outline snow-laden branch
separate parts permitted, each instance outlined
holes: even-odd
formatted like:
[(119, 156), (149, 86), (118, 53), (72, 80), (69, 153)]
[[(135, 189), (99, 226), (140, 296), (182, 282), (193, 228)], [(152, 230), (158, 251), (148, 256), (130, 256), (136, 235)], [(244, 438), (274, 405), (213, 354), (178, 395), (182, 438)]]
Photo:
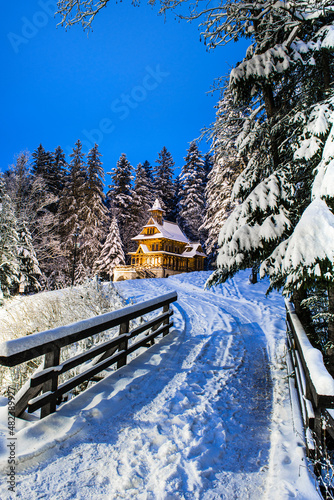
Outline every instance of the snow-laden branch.
[[(281, 202), (283, 200), (287, 201), (291, 195), (290, 189), (287, 185), (284, 172), (275, 172), (259, 184), (241, 204), (236, 206), (234, 210), (223, 226), (219, 236), (218, 244), (219, 248), (217, 263), (220, 268), (224, 268), (231, 271), (237, 266), (247, 265), (253, 256), (254, 252), (259, 251), (264, 247), (264, 243), (268, 243), (279, 240), (282, 236), (290, 227), (291, 223), (287, 216), (287, 212)], [(263, 214), (260, 223), (259, 213)]]
[(307, 280), (314, 279), (325, 280), (332, 282), (334, 278), (334, 216), (324, 201), (319, 198), (315, 198), (305, 210), (292, 235), (278, 246), (268, 259), (265, 260), (261, 266), (260, 271), (261, 276), (267, 274), (272, 278), (276, 275), (281, 275), (286, 276), (286, 283), (283, 291), (286, 295), (290, 293), (290, 290), (304, 285)]

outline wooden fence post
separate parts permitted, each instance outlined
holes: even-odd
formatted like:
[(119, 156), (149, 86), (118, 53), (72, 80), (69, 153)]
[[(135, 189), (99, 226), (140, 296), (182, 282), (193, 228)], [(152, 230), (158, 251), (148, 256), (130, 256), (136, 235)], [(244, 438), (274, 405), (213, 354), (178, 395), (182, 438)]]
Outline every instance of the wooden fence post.
[[(54, 366), (59, 365), (60, 357), (60, 348), (55, 345), (53, 351), (45, 354), (44, 369)], [(43, 390), (42, 388), (43, 393), (50, 391), (53, 392), (57, 390), (58, 384), (58, 375), (54, 374), (51, 380), (48, 381), (43, 384)], [(41, 418), (43, 418), (51, 413), (56, 412), (56, 397), (52, 402), (48, 403), (41, 408)]]
[[(163, 313), (165, 313), (169, 312), (169, 308), (170, 304), (169, 303), (163, 306)], [(167, 317), (163, 322), (163, 325), (168, 325), (169, 323), (169, 319), (171, 318)], [(169, 327), (168, 329), (164, 334), (163, 332), (163, 337), (167, 335), (168, 335), (169, 331)]]
[[(129, 332), (129, 320), (125, 322), (120, 324), (119, 332), (119, 336)], [(124, 358), (123, 356), (117, 363), (117, 369), (125, 365), (126, 365), (127, 360), (127, 356), (125, 352)], [(128, 347), (128, 341), (126, 338), (124, 341), (120, 343), (119, 348), (118, 350), (121, 351), (125, 350), (126, 351)]]

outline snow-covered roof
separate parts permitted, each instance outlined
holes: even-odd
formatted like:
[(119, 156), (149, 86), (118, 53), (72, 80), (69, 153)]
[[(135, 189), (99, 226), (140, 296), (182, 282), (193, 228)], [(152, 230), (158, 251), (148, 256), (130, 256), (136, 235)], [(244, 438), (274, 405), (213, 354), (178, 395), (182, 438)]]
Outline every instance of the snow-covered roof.
[(142, 244), (140, 246), (141, 250), (142, 248), (143, 253), (149, 253), (149, 250), (147, 246), (148, 245)]
[(196, 256), (194, 255), (205, 257), (207, 256), (201, 251), (201, 247), (199, 242), (195, 242), (193, 243), (189, 243), (182, 254), (182, 256), (184, 256), (190, 258)]
[(161, 206), (160, 203), (159, 199), (157, 198), (154, 203), (151, 209), (147, 210), (150, 212), (153, 211), (159, 211), (164, 212), (164, 211)]
[(141, 233), (136, 236), (131, 239), (133, 240), (146, 240), (160, 238), (165, 238), (171, 240), (186, 243), (190, 243), (186, 237), (181, 230), (177, 224), (172, 222), (167, 221), (163, 220), (162, 226), (155, 221), (154, 220), (154, 224), (150, 224), (151, 228), (153, 226), (157, 228), (158, 232), (152, 235), (146, 235)]

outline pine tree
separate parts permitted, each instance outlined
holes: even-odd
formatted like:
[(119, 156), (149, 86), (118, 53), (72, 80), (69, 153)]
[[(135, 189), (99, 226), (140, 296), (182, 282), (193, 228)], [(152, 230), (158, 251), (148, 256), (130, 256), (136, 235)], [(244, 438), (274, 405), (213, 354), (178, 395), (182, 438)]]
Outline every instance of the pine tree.
[[(323, 314), (328, 315), (328, 339), (334, 343), (334, 293), (331, 282), (325, 279), (330, 273), (320, 245), (316, 246), (318, 253), (317, 259), (310, 245), (306, 244), (311, 233), (315, 240), (321, 241), (321, 229), (330, 226), (329, 220), (333, 207), (334, 192), (331, 187), (333, 156), (333, 89), (334, 65), (331, 57), (334, 47), (332, 36), (333, 15), (325, 1), (313, 3), (300, 2), (292, 7), (288, 5), (264, 3), (261, 7), (260, 22), (254, 25), (254, 43), (249, 49), (244, 60), (230, 74), (230, 87), (236, 100), (242, 100), (252, 110), (244, 125), (238, 144), (239, 153), (247, 157), (248, 163), (234, 185), (233, 192), (234, 198), (240, 201), (226, 222), (219, 236), (218, 272), (212, 276), (210, 283), (222, 281), (239, 269), (261, 262), (260, 275), (268, 274), (271, 281), (270, 289), (283, 287), (283, 292), (292, 298), (298, 315), (306, 325), (310, 324), (310, 312), (315, 319)], [(311, 306), (314, 296), (327, 290), (328, 310), (303, 310), (302, 305)], [(321, 207), (320, 201), (325, 203), (328, 210), (320, 209), (317, 217), (310, 216), (315, 207)], [(309, 249), (301, 257), (300, 248)], [(291, 256), (291, 261), (287, 263), (286, 255)], [(316, 307), (323, 307), (319, 300)]]
[(32, 174), (36, 176), (42, 176), (45, 180), (49, 189), (50, 184), (52, 187), (52, 172), (54, 161), (54, 157), (52, 153), (45, 150), (41, 143), (38, 148), (31, 154), (34, 160), (32, 166)]
[(20, 275), (19, 279), (20, 283), (25, 283), (25, 292), (38, 292), (41, 288), (41, 284), (40, 282), (42, 275), (37, 258), (35, 250), (32, 243), (32, 238), (26, 222), (23, 220), (18, 223), (18, 259)]
[(53, 154), (53, 162), (49, 174), (49, 188), (55, 195), (59, 196), (63, 188), (64, 188), (65, 178), (67, 168), (67, 164), (64, 152), (59, 145), (55, 150)]
[(164, 146), (158, 156), (154, 170), (154, 180), (155, 196), (159, 199), (161, 206), (165, 212), (166, 219), (170, 219), (173, 213), (173, 208), (175, 189), (173, 181), (173, 169), (175, 164), (171, 155)]
[(81, 242), (81, 246), (80, 250), (83, 267), (88, 270), (88, 272), (92, 270), (94, 264), (100, 253), (102, 245), (101, 243), (105, 236), (105, 227), (108, 221), (107, 210), (104, 204), (103, 182), (104, 178), (104, 173), (102, 165), (101, 156), (98, 150), (96, 143), (93, 148), (89, 151), (87, 158), (87, 179), (83, 187), (83, 194), (84, 198), (80, 214), (80, 220), (81, 232), (80, 236)]
[(116, 266), (123, 265), (125, 264), (125, 258), (121, 239), (117, 221), (115, 215), (112, 219), (107, 238), (104, 244), (100, 255), (94, 266), (94, 272), (103, 278), (107, 278), (108, 277), (110, 281), (113, 275), (113, 271)]
[(235, 206), (235, 202), (231, 198), (232, 188), (237, 176), (241, 169), (240, 164), (236, 159), (236, 155), (231, 156), (227, 155), (219, 159), (214, 165), (209, 175), (206, 190), (206, 209), (203, 224), (200, 229), (207, 231), (207, 237), (205, 243), (205, 247), (208, 254), (212, 254), (211, 258), (214, 258), (218, 245), (218, 235), (224, 223), (227, 219)]
[(59, 252), (59, 240), (55, 241), (54, 233), (57, 227), (57, 219), (51, 209), (57, 200), (53, 194), (49, 192), (44, 178), (40, 175), (31, 175), (29, 167), (29, 156), (26, 151), (18, 156), (15, 164), (5, 173), (4, 178), (7, 192), (10, 197), (19, 228), (24, 224), (32, 238), (32, 244), (38, 260), (40, 268), (44, 277), (49, 275), (52, 268), (53, 256)]
[(60, 236), (62, 253), (65, 259), (66, 265), (65, 273), (69, 282), (73, 281), (72, 277), (73, 273), (73, 267), (81, 270), (80, 275), (76, 277), (82, 282), (85, 278), (86, 272), (82, 266), (81, 254), (80, 251), (82, 226), (81, 221), (81, 216), (84, 205), (84, 189), (87, 178), (82, 150), (82, 145), (79, 139), (73, 148), (73, 152), (70, 156), (72, 159), (69, 165), (69, 170), (60, 202), (59, 210), (60, 226), (59, 232)]
[(6, 192), (4, 183), (0, 176), (0, 284), (1, 296), (9, 296), (11, 292), (16, 290), (19, 282), (18, 244), (17, 223), (13, 207), (10, 198)]
[(131, 185), (133, 178), (133, 168), (127, 159), (125, 154), (122, 154), (115, 167), (110, 174), (112, 177), (113, 184), (109, 186), (108, 197), (112, 208), (112, 212), (117, 218), (120, 233), (125, 251), (128, 252), (131, 242), (131, 237), (135, 231), (133, 227), (133, 218), (131, 212), (133, 194)]
[(22, 152), (17, 156), (16, 161), (5, 174), (4, 178), (6, 185), (6, 189), (14, 206), (16, 217), (28, 218), (27, 213), (31, 211), (31, 207), (29, 202), (31, 190), (32, 178), (30, 174), (29, 163), (29, 152)]
[(137, 230), (141, 230), (142, 226), (147, 222), (149, 212), (148, 211), (151, 207), (154, 201), (154, 194), (152, 191), (152, 186), (149, 178), (147, 174), (147, 171), (140, 162), (137, 166), (135, 176), (134, 193), (136, 196), (138, 205)]
[(198, 149), (196, 142), (192, 142), (185, 158), (185, 165), (182, 167), (180, 177), (181, 190), (180, 195), (180, 209), (179, 219), (181, 226), (190, 240), (195, 241), (201, 237), (199, 229), (203, 222), (203, 216), (205, 209), (204, 182), (205, 173), (204, 170), (204, 162), (201, 154)]
[(154, 178), (151, 164), (146, 160), (145, 161), (142, 165), (146, 173), (149, 182), (153, 187), (154, 183)]
[(203, 184), (205, 190), (208, 181), (209, 175), (213, 168), (214, 164), (214, 160), (212, 154), (209, 152), (204, 155), (204, 166), (203, 164), (204, 172), (204, 182)]
[(180, 174), (175, 178), (174, 183), (174, 194), (172, 200), (171, 207), (172, 207), (169, 213), (168, 220), (173, 221), (171, 222), (176, 222), (179, 220), (180, 206), (180, 198), (182, 190), (180, 178)]
[[(233, 196), (240, 201), (221, 230), (218, 262), (221, 272), (216, 273), (214, 279), (224, 279), (239, 269), (265, 260), (271, 255), (276, 255), (275, 249), (292, 234), (303, 212), (311, 200), (311, 190), (313, 173), (320, 158), (319, 135), (309, 132), (313, 106), (326, 97), (333, 71), (326, 55), (332, 44), (329, 34), (332, 14), (326, 11), (326, 5), (308, 5), (300, 2), (296, 11), (290, 11), (290, 6), (273, 5), (265, 1), (258, 9), (258, 22), (253, 24), (253, 35), (255, 43), (250, 47), (243, 61), (230, 74), (230, 87), (236, 100), (242, 100), (251, 110), (238, 140), (238, 152), (248, 160), (246, 167), (237, 180), (233, 189)], [(241, 3), (236, 11), (240, 19), (240, 13), (250, 12), (255, 7)], [(275, 285), (284, 284), (284, 272), (278, 281), (276, 272)], [(245, 27), (242, 21), (238, 28)], [(271, 265), (275, 267), (275, 262), (271, 259)], [(305, 45), (309, 49), (304, 52)]]
[(215, 153), (213, 167), (211, 163), (213, 158), (207, 154), (204, 166), (207, 182), (205, 190), (206, 206), (204, 221), (201, 229), (207, 232), (205, 247), (208, 254), (210, 254), (211, 260), (215, 259), (218, 245), (218, 235), (224, 223), (232, 211), (236, 204), (236, 200), (232, 200), (232, 192), (234, 184), (238, 176), (244, 167), (242, 158), (237, 149), (237, 140), (242, 131), (243, 125), (246, 119), (246, 110), (241, 108), (234, 103), (232, 95), (228, 88), (226, 88), (223, 98), (218, 104), (217, 118), (213, 126), (209, 131), (213, 142)]

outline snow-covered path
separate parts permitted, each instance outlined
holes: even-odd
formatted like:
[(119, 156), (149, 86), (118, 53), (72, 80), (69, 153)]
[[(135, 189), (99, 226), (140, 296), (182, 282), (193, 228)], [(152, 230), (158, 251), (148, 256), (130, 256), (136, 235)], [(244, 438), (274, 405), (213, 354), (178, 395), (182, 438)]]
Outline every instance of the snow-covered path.
[[(262, 283), (250, 288), (245, 273), (212, 291), (202, 291), (208, 273), (192, 273), (162, 280), (137, 280), (118, 283), (119, 291), (128, 298), (139, 302), (175, 289), (179, 299), (174, 305), (174, 332), (120, 370), (65, 405), (55, 414), (40, 422), (26, 425), (17, 433), (19, 454), (22, 458), (17, 489), (17, 498), (94, 499), (227, 499), (319, 498), (303, 461), (301, 441), (293, 428), (286, 384), (279, 357), (283, 354), (284, 339), (283, 304), (276, 294), (266, 300)], [(1, 487), (6, 491), (4, 481)]]

